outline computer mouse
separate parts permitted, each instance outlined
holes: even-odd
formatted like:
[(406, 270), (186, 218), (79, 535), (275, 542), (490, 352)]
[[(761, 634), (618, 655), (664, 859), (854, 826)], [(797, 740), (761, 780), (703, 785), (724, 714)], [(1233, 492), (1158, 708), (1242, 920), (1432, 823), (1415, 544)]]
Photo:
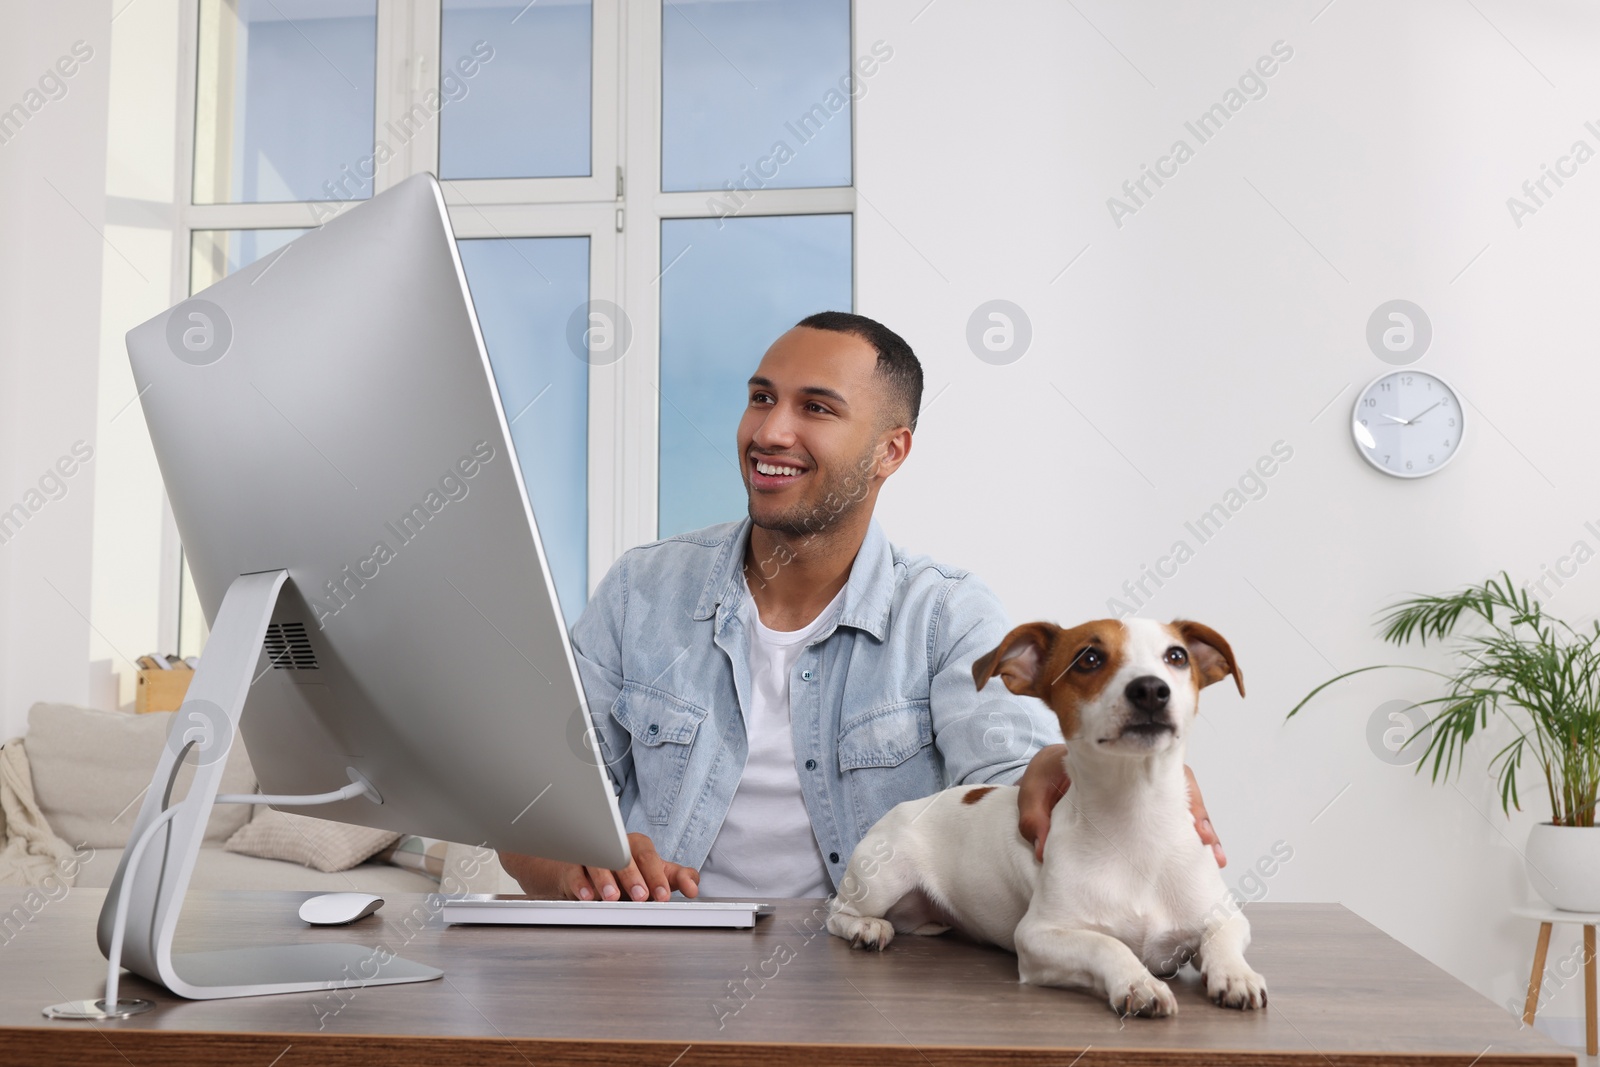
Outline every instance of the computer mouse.
[(383, 898), (370, 894), (355, 892), (335, 892), (310, 897), (301, 904), (298, 914), (302, 920), (313, 925), (341, 925), (350, 923), (373, 913), (384, 904)]

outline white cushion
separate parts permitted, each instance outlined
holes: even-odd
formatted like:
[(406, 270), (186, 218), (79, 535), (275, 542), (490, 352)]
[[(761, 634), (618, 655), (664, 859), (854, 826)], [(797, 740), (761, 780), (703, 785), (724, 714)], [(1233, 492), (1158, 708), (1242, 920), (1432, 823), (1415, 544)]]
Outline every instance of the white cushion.
[(278, 811), (261, 805), (254, 817), (224, 843), (227, 851), (268, 859), (294, 862), (325, 872), (340, 872), (355, 866), (399, 840), (400, 833)]
[[(37, 803), (55, 834), (70, 844), (98, 849), (123, 847), (161, 755), (175, 712), (139, 714), (98, 710), (58, 704), (36, 703), (30, 711), (26, 747)], [(236, 737), (226, 762), (220, 792), (252, 793), (257, 786), (242, 740)], [(214, 809), (204, 839), (207, 844), (222, 844), (250, 819), (251, 805), (219, 805)], [(180, 770), (172, 796), (174, 802), (185, 796), (195, 770), (190, 764)]]
[[(199, 852), (189, 887), (195, 890), (285, 890), (322, 892), (345, 891), (369, 892), (381, 895), (392, 892), (433, 893), (438, 891), (438, 882), (419, 873), (377, 863), (363, 864), (344, 872), (326, 873), (297, 864), (242, 855), (216, 847), (202, 847)], [(108, 848), (95, 851), (80, 868), (75, 886), (94, 889), (108, 888), (124, 850), (118, 848)], [(285, 906), (286, 930), (299, 922), (294, 916), (297, 901)]]

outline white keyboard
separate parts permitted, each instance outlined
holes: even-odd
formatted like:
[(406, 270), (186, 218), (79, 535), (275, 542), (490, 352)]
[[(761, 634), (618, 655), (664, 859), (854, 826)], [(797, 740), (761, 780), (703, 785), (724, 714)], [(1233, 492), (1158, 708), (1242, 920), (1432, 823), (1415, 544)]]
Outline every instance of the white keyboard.
[(446, 924), (621, 926), (717, 928), (752, 928), (759, 917), (773, 914), (775, 905), (750, 902), (671, 900), (665, 902), (540, 900), (517, 896), (477, 894), (445, 898), (441, 913)]

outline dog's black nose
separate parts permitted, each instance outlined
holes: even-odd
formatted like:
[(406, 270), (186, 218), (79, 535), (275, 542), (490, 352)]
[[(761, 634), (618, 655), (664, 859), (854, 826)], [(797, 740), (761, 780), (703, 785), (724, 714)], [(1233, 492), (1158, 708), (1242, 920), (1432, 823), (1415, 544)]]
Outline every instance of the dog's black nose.
[(1129, 682), (1125, 689), (1125, 695), (1130, 703), (1136, 710), (1153, 716), (1158, 714), (1164, 710), (1171, 694), (1170, 686), (1158, 676), (1149, 675), (1136, 678)]

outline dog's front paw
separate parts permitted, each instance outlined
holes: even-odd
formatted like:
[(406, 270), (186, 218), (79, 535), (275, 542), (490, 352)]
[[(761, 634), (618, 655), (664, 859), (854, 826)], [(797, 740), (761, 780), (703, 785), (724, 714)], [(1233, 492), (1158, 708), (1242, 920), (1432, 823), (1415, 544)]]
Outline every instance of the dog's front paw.
[(1264, 978), (1241, 960), (1231, 965), (1211, 967), (1204, 972), (1208, 995), (1213, 1002), (1221, 1006), (1243, 1010), (1264, 1008), (1267, 1003), (1267, 990)]
[(1174, 1015), (1178, 1010), (1176, 999), (1166, 984), (1148, 973), (1112, 986), (1109, 997), (1110, 1007), (1121, 1016), (1158, 1017)]
[(883, 950), (892, 940), (895, 932), (892, 924), (884, 918), (836, 913), (827, 918), (827, 927), (830, 932), (851, 942), (855, 948)]

